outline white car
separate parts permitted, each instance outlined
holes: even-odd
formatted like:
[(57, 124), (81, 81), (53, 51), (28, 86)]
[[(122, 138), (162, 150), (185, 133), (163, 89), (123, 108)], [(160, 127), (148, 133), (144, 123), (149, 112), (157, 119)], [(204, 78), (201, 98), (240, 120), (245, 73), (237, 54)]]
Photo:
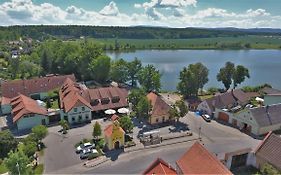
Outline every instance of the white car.
[(80, 159), (85, 159), (89, 157), (89, 155), (93, 153), (94, 154), (99, 154), (97, 150), (95, 149), (90, 150), (92, 149), (84, 149), (80, 154)]
[(211, 117), (209, 115), (205, 114), (203, 115), (202, 116), (202, 117), (205, 121), (210, 122), (211, 122)]
[(77, 153), (81, 153), (82, 151), (86, 149), (90, 149), (94, 148), (94, 144), (92, 144), (89, 142), (82, 144), (77, 147), (76, 150)]

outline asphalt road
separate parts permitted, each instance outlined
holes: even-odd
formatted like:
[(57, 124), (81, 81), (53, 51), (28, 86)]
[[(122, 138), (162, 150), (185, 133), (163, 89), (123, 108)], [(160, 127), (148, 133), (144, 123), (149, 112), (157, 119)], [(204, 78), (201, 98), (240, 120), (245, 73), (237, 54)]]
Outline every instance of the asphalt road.
[[(250, 148), (255, 149), (260, 141), (253, 138), (245, 134), (234, 128), (220, 124), (214, 121), (207, 123), (203, 119), (192, 114), (188, 114), (185, 118), (181, 119), (181, 122), (187, 123), (190, 130), (196, 133), (199, 133), (199, 127), (201, 127), (201, 133), (203, 140), (201, 143), (211, 152), (215, 154), (219, 157), (224, 155), (224, 153), (246, 148)], [(99, 166), (85, 171), (80, 173), (97, 174), (138, 174), (143, 172), (153, 161), (159, 157), (163, 159), (170, 164), (175, 167), (175, 162), (180, 158), (182, 154), (186, 152), (190, 146), (194, 143), (194, 141), (190, 142), (172, 145), (135, 152), (127, 154), (120, 155), (118, 159), (114, 161), (107, 162)]]

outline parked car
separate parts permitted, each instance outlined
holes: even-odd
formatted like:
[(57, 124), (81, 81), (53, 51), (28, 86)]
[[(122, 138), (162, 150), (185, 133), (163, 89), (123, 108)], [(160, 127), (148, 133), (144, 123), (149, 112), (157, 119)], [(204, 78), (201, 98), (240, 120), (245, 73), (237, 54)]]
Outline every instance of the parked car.
[(202, 116), (202, 117), (205, 121), (210, 122), (211, 122), (211, 117), (209, 115), (205, 114), (203, 115)]
[(97, 150), (95, 149), (84, 149), (80, 154), (80, 159), (84, 159), (88, 158), (90, 154), (97, 154), (98, 155), (99, 154)]
[(82, 151), (86, 149), (90, 149), (94, 148), (95, 145), (90, 143), (91, 142), (87, 142), (87, 143), (82, 144), (77, 147), (76, 150), (77, 153), (81, 153)]

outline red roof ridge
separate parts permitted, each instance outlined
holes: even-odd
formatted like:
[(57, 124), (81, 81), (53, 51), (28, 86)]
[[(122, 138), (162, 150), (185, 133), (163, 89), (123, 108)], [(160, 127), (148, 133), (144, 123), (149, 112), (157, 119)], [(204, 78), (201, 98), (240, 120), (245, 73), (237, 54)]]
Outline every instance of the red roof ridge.
[(165, 168), (164, 169), (163, 165), (167, 167), (171, 170), (174, 171), (175, 175), (176, 174), (176, 170), (166, 162), (162, 159), (158, 157), (158, 158), (151, 163), (142, 174), (146, 174), (153, 168), (157, 165), (160, 164), (160, 166), (162, 170), (165, 174), (167, 174)]
[(268, 133), (262, 141), (263, 142), (259, 142), (261, 143), (259, 144), (254, 152), (256, 154), (258, 151), (264, 144), (268, 139), (273, 132), (271, 131), (269, 132)]
[[(182, 163), (183, 159), (185, 159), (185, 157), (189, 157), (189, 154), (196, 152), (194, 151), (200, 149), (202, 154), (203, 152), (205, 161), (207, 157), (212, 160), (213, 160), (212, 162), (208, 161), (211, 163), (214, 163), (222, 169), (218, 170), (219, 171), (214, 173), (219, 174), (232, 174), (215, 156), (211, 153), (202, 145), (197, 141), (190, 147), (190, 149), (186, 151), (186, 152), (180, 159), (176, 161), (176, 163), (180, 168), (183, 172), (184, 173), (188, 173), (183, 171), (187, 170), (186, 169), (186, 166), (188, 166), (192, 167), (192, 165), (185, 165), (190, 163), (191, 162), (186, 162), (186, 159), (184, 166)], [(199, 172), (197, 172), (190, 172), (187, 174), (195, 174)], [(207, 173), (208, 175), (208, 172), (201, 172), (203, 173)], [(209, 173), (213, 173), (215, 172), (211, 172)], [(207, 171), (210, 169), (206, 170)], [(192, 161), (191, 159), (190, 161)]]

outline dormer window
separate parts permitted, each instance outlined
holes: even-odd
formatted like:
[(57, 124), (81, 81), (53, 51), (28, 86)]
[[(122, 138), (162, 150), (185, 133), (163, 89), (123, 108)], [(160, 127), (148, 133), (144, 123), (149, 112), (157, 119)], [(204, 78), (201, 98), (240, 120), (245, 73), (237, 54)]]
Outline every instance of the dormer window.
[(104, 106), (104, 104), (108, 104), (110, 101), (110, 99), (108, 98), (103, 98), (102, 100), (101, 98), (101, 102)]
[(90, 104), (93, 106), (95, 106), (99, 104), (99, 100), (98, 99), (95, 99), (91, 100)]
[(114, 96), (116, 97), (112, 97), (111, 101), (113, 102), (111, 103), (116, 103), (120, 101), (120, 97), (118, 96)]

